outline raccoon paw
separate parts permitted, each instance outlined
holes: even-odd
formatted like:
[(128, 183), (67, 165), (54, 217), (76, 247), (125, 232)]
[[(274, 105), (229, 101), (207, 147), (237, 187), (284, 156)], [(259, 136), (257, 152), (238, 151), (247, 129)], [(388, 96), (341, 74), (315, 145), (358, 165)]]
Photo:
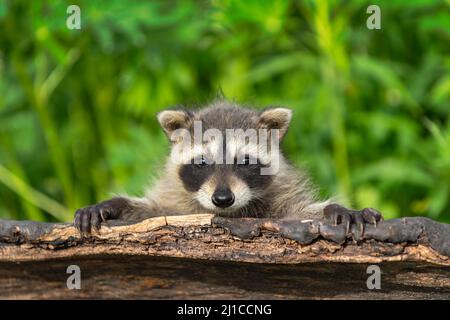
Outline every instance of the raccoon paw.
[(74, 225), (80, 232), (85, 233), (90, 233), (92, 229), (99, 230), (102, 222), (105, 222), (109, 219), (116, 219), (119, 214), (117, 205), (115, 199), (110, 200), (106, 201), (79, 209), (75, 212)]
[(356, 228), (359, 232), (361, 236), (364, 234), (364, 225), (367, 223), (372, 224), (376, 227), (377, 223), (383, 219), (382, 214), (378, 211), (372, 208), (366, 208), (362, 210), (351, 210), (336, 204), (330, 204), (324, 208), (324, 215), (325, 219), (331, 222), (335, 225), (344, 225), (346, 228), (346, 233), (348, 234), (350, 230), (352, 224), (356, 224)]

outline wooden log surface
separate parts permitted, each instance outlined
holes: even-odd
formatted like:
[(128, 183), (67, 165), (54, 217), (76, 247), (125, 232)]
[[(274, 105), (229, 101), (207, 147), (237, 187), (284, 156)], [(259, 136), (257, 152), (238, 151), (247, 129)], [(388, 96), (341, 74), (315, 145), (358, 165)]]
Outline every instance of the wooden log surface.
[[(344, 226), (335, 226), (322, 221), (297, 221), (262, 219), (228, 219), (205, 214), (201, 215), (165, 216), (148, 219), (138, 223), (108, 222), (97, 232), (90, 235), (82, 235), (70, 224), (61, 224), (0, 220), (0, 289), (0, 298), (262, 298), (364, 298), (373, 299), (412, 298), (450, 298), (450, 225), (438, 223), (426, 218), (406, 218), (383, 221), (376, 226), (365, 225), (364, 235), (354, 225), (347, 234)], [(66, 269), (69, 264), (79, 265), (83, 271), (83, 290), (69, 290), (65, 287)], [(369, 264), (379, 264), (383, 273), (383, 289), (372, 291), (366, 288), (366, 269)]]

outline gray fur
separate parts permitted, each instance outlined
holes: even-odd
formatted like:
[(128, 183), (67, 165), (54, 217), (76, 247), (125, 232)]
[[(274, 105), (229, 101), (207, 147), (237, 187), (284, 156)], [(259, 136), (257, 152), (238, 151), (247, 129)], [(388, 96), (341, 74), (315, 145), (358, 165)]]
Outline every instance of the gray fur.
[[(120, 219), (131, 220), (139, 220), (158, 215), (210, 213), (233, 217), (265, 217), (310, 219), (323, 217), (323, 209), (330, 201), (321, 202), (316, 199), (315, 194), (306, 173), (295, 168), (280, 154), (281, 163), (279, 172), (272, 179), (270, 184), (263, 189), (253, 190), (254, 196), (247, 206), (233, 212), (220, 212), (203, 207), (196, 199), (193, 193), (185, 189), (178, 173), (179, 168), (175, 165), (167, 162), (164, 172), (154, 185), (146, 193), (144, 199), (129, 198), (129, 205), (120, 215)], [(180, 111), (185, 113), (186, 117), (168, 114), (160, 114), (159, 119), (168, 136), (172, 130), (180, 127), (192, 130), (193, 120), (201, 120), (203, 124), (203, 130), (214, 128), (223, 131), (228, 128), (240, 128), (245, 129), (276, 125), (284, 125), (281, 131), (285, 133), (290, 119), (283, 118), (261, 124), (261, 111), (241, 107), (222, 101), (214, 103), (206, 108), (195, 111)]]

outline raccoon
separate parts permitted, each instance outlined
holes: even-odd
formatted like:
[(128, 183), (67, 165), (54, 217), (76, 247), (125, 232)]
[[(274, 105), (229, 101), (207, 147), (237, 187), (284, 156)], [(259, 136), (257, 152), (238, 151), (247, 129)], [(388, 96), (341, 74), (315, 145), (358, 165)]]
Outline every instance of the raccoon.
[[(171, 152), (161, 176), (142, 198), (119, 196), (106, 201), (77, 210), (75, 214), (74, 225), (82, 232), (89, 232), (93, 229), (98, 230), (103, 222), (113, 219), (132, 221), (139, 221), (153, 216), (187, 214), (210, 213), (225, 217), (236, 218), (244, 217), (248, 218), (309, 219), (327, 219), (336, 224), (344, 224), (349, 228), (353, 222), (363, 226), (364, 222), (375, 224), (383, 218), (377, 210), (367, 208), (360, 211), (347, 209), (331, 200), (319, 201), (306, 173), (295, 168), (290, 164), (276, 144), (271, 144), (272, 141), (281, 141), (286, 134), (292, 117), (291, 109), (280, 107), (271, 107), (260, 111), (224, 101), (216, 101), (205, 108), (194, 110), (179, 108), (164, 110), (156, 116), (171, 145)], [(246, 132), (261, 133), (256, 138), (245, 136)], [(236, 129), (245, 137), (241, 140), (237, 134), (228, 134)], [(262, 146), (266, 146), (266, 152), (261, 152)], [(218, 136), (226, 137), (221, 142)], [(184, 161), (175, 161), (183, 157)]]

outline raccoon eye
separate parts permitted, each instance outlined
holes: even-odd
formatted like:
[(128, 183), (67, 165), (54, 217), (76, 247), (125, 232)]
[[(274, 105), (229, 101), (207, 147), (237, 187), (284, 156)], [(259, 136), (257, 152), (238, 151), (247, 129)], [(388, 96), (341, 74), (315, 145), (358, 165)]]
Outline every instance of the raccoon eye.
[(201, 157), (194, 159), (194, 165), (198, 166), (199, 167), (209, 166), (208, 165), (208, 164), (204, 156), (201, 156)]
[(241, 165), (249, 165), (250, 163), (250, 157), (248, 156), (246, 156), (242, 158), (238, 161), (238, 163), (236, 164)]

